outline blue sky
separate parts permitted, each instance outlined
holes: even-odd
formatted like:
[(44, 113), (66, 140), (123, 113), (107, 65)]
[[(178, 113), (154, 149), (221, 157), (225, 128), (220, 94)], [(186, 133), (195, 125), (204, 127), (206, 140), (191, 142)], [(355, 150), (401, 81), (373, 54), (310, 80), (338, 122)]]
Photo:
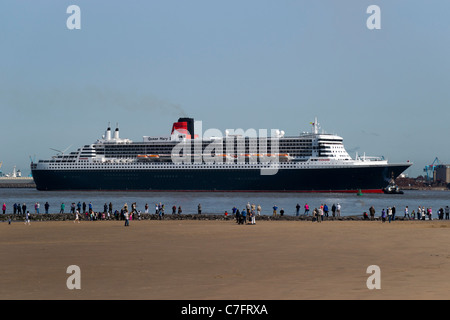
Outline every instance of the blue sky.
[[(49, 148), (74, 150), (101, 137), (110, 121), (113, 128), (119, 123), (121, 136), (140, 142), (143, 135), (168, 135), (173, 122), (180, 116), (190, 116), (203, 121), (203, 129), (283, 129), (288, 136), (310, 130), (310, 122), (317, 116), (324, 131), (341, 135), (348, 152), (386, 157), (392, 162), (411, 160), (415, 164), (406, 172), (411, 176), (423, 175), (423, 168), (437, 157), (444, 163), (450, 163), (450, 151), (448, 139), (450, 90), (450, 36), (450, 1), (310, 0), (250, 0), (86, 1), (21, 1), (3, 0), (0, 5), (0, 134), (2, 170), (9, 173), (15, 165), (25, 173), (29, 173), (30, 157), (47, 158), (55, 153)], [(67, 7), (74, 4), (81, 8), (81, 30), (70, 30), (66, 27)], [(374, 4), (381, 8), (381, 30), (369, 30), (366, 25), (368, 6)]]

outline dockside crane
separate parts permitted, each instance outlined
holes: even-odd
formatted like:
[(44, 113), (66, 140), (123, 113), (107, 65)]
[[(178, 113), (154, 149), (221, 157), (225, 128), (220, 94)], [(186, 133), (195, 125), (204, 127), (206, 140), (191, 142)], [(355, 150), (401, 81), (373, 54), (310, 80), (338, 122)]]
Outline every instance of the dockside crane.
[(427, 178), (427, 182), (431, 181), (430, 180), (430, 171), (433, 178), (434, 174), (434, 171), (436, 166), (440, 165), (440, 162), (437, 156), (432, 163), (433, 164), (427, 165), (425, 166), (423, 170), (425, 173), (426, 171)]

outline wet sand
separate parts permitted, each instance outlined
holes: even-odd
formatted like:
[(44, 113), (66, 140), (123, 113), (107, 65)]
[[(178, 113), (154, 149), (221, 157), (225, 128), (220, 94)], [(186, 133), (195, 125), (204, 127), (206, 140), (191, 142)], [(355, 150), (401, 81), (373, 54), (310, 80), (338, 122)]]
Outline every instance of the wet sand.
[[(450, 221), (397, 221), (390, 224), (377, 221), (325, 221), (321, 223), (306, 221), (260, 221), (255, 225), (238, 225), (232, 221), (163, 221), (147, 220), (143, 221), (130, 221), (130, 227), (124, 227), (123, 221), (83, 221), (79, 224), (69, 221), (32, 222), (29, 227), (22, 222), (0, 223), (0, 254), (1, 258), (0, 299), (104, 299), (189, 300), (218, 299), (241, 300), (254, 299), (271, 300), (340, 299), (450, 299), (450, 278), (447, 274), (450, 269)], [(69, 290), (65, 284), (70, 274), (66, 273), (69, 265), (78, 265), (81, 271), (81, 290)], [(366, 283), (369, 276), (366, 268), (371, 265), (378, 265), (381, 271), (381, 289), (368, 290)]]

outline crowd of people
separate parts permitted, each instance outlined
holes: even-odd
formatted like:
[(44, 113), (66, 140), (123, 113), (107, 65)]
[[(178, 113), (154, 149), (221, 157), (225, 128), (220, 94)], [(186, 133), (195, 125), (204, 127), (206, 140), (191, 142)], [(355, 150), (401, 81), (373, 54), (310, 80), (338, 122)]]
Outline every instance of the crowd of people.
[[(261, 207), (260, 205), (250, 204), (250, 202), (248, 202), (245, 207), (241, 210), (239, 210), (235, 205), (232, 209), (232, 214), (234, 215), (237, 224), (252, 224), (252, 225), (256, 224), (256, 215), (260, 216), (261, 214)], [(225, 215), (228, 215), (228, 212), (226, 210)]]
[[(75, 215), (74, 222), (85, 220), (95, 221), (100, 220), (125, 220), (125, 225), (129, 225), (129, 220), (137, 219), (141, 219), (141, 210), (138, 210), (136, 202), (133, 202), (129, 208), (127, 202), (120, 208), (113, 210), (113, 205), (111, 202), (103, 204), (103, 210), (94, 211), (92, 202), (71, 202), (69, 212)], [(295, 208), (295, 215), (300, 216), (302, 207), (304, 211), (302, 215), (307, 216), (311, 215), (313, 222), (320, 222), (329, 217), (341, 217), (341, 203), (332, 204), (331, 208), (325, 203), (312, 209), (307, 202), (302, 206), (297, 203)], [(441, 207), (433, 213), (432, 207), (418, 206), (417, 210), (410, 210), (407, 205), (403, 210), (403, 220), (433, 220), (435, 213), (438, 220), (449, 220), (450, 209), (449, 206)], [(248, 202), (240, 211), (235, 205), (231, 210), (237, 224), (256, 224), (256, 217), (261, 215), (262, 210), (261, 205)], [(395, 206), (380, 209), (379, 217), (382, 222), (391, 222), (396, 220), (398, 214)], [(30, 210), (26, 203), (15, 203), (11, 206), (13, 215), (23, 215), (29, 221)], [(154, 213), (161, 221), (166, 213), (166, 205), (160, 202), (154, 205)], [(368, 211), (363, 213), (363, 220), (375, 220), (376, 216), (375, 206), (371, 206)], [(280, 208), (275, 204), (272, 208), (272, 216), (283, 216), (285, 212), (284, 208)], [(184, 213), (181, 206), (172, 205), (171, 210), (172, 215)], [(39, 215), (41, 206), (39, 202), (34, 202), (34, 213)], [(59, 213), (65, 214), (66, 209), (65, 203), (61, 203), (59, 207)], [(45, 202), (44, 207), (45, 213), (49, 213), (50, 206), (48, 202)], [(143, 208), (146, 215), (151, 209), (147, 202)], [(202, 215), (202, 207), (200, 202), (197, 207), (197, 213)], [(8, 210), (5, 202), (2, 206), (3, 215)], [(228, 211), (225, 211), (225, 215), (228, 216)]]
[[(431, 206), (426, 208), (423, 206), (418, 206), (417, 211), (414, 210), (410, 211), (409, 207), (405, 206), (403, 213), (403, 219), (412, 220), (423, 220), (421, 221), (429, 220), (433, 220), (433, 210)], [(382, 208), (380, 216), (382, 222), (387, 222), (395, 221), (396, 217), (398, 217), (395, 206), (391, 206), (393, 207)], [(436, 212), (438, 220), (449, 220), (450, 210), (449, 205), (439, 208)], [(366, 220), (375, 220), (375, 216), (376, 212), (374, 207), (372, 205), (369, 209), (369, 214), (366, 212), (363, 213), (363, 218)]]

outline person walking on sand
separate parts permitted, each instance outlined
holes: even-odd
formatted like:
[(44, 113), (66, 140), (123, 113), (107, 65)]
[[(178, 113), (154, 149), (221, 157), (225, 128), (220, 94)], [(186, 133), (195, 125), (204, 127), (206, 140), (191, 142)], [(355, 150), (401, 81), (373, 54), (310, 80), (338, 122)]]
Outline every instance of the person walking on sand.
[(408, 217), (408, 219), (412, 219), (411, 218), (409, 214), (409, 211), (408, 206), (405, 207), (404, 218)]
[(30, 218), (29, 211), (26, 211), (25, 221), (25, 225), (30, 225)]
[(79, 216), (79, 212), (77, 209), (75, 213), (75, 218), (74, 223), (78, 222), (79, 223), (80, 223)]
[(390, 206), (387, 210), (388, 220), (390, 224), (393, 216), (393, 211), (391, 207)]

